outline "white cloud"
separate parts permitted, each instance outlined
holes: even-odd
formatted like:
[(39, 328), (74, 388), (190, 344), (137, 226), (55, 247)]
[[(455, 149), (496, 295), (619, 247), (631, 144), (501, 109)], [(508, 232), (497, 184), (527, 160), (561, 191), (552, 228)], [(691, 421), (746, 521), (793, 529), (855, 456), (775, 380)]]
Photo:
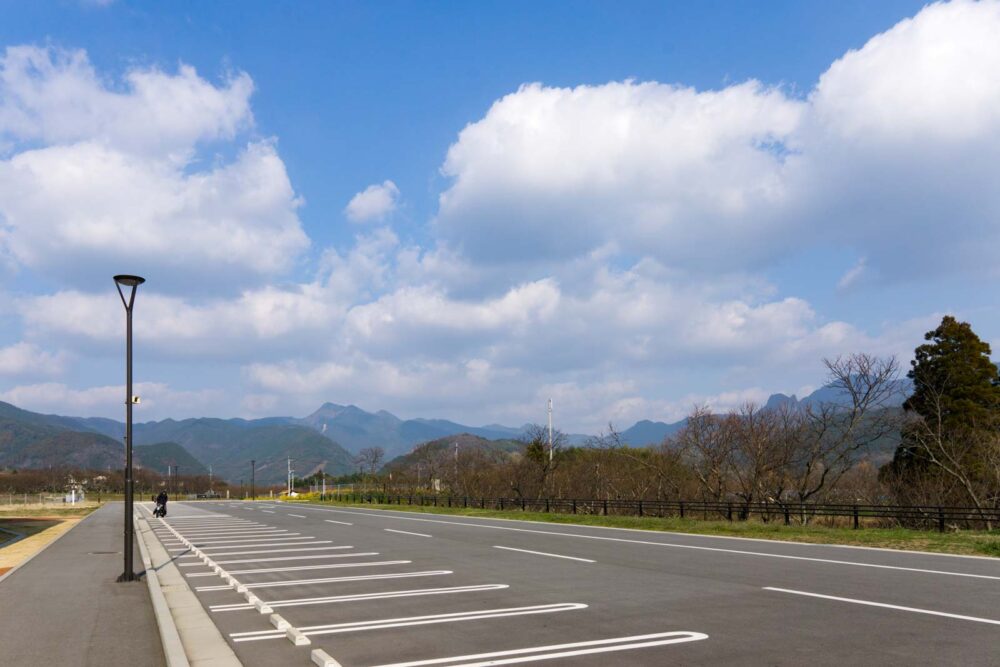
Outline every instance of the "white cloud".
[[(26, 409), (39, 412), (78, 416), (102, 416), (115, 419), (123, 419), (125, 387), (110, 385), (77, 389), (62, 383), (40, 383), (16, 386), (0, 393), (0, 399)], [(163, 418), (179, 412), (209, 415), (224, 396), (224, 392), (214, 389), (192, 390), (174, 390), (164, 383), (145, 382), (133, 384), (134, 393), (142, 397), (142, 403), (134, 408), (134, 419), (141, 420)]]
[(83, 51), (67, 52), (31, 47), (13, 47), (0, 60), (0, 138), (10, 145), (9, 158), (0, 160), (0, 247), (8, 262), (75, 285), (96, 285), (118, 271), (140, 273), (164, 291), (215, 291), (285, 273), (309, 243), (296, 214), (299, 203), (273, 141), (251, 141), (231, 161), (200, 167), (196, 160), (197, 144), (211, 140), (230, 140), (253, 122), (248, 100), (254, 86), (246, 74), (237, 74), (219, 88), (199, 77), (193, 68), (182, 65), (175, 75), (152, 69), (128, 71), (122, 91), (111, 87), (93, 69)]
[(64, 370), (66, 359), (65, 353), (52, 353), (41, 349), (32, 343), (21, 342), (0, 349), (0, 377), (23, 376), (54, 376), (59, 374)]
[(350, 221), (356, 223), (364, 223), (383, 220), (396, 209), (400, 192), (396, 185), (389, 179), (380, 184), (369, 185), (365, 190), (354, 195), (345, 209), (345, 214)]
[[(759, 211), (781, 205), (785, 198), (781, 174), (784, 157), (779, 147), (790, 140), (799, 123), (804, 104), (754, 81), (707, 93), (664, 84), (627, 82), (567, 89), (528, 85), (496, 102), (483, 119), (466, 127), (449, 150), (442, 172), (453, 182), (441, 197), (436, 229), (475, 258), (573, 257), (613, 240), (632, 253), (650, 253), (688, 266), (710, 257), (725, 262), (733, 243), (760, 236)], [(763, 243), (750, 243), (742, 251), (756, 256), (763, 252)], [(692, 257), (687, 251), (698, 242), (702, 252)], [(712, 239), (724, 231), (727, 243)]]
[(847, 290), (854, 286), (864, 278), (867, 270), (865, 258), (860, 258), (840, 279), (837, 284), (837, 288), (841, 290)]
[(441, 196), (436, 228), (441, 235), (479, 262), (550, 261), (582, 256), (600, 247), (612, 247), (629, 257), (648, 255), (695, 274), (758, 269), (764, 263), (813, 246), (846, 246), (865, 258), (874, 275), (891, 281), (945, 272), (996, 272), (991, 249), (1000, 244), (1000, 195), (993, 174), (1000, 150), (1000, 3), (961, 1), (932, 5), (834, 62), (805, 100), (751, 80), (716, 91), (700, 91), (652, 82), (554, 88), (532, 83), (497, 101), (482, 119), (466, 127), (451, 147), (441, 170), (452, 182)]
[(50, 145), (95, 142), (132, 153), (183, 158), (195, 143), (209, 139), (228, 139), (253, 123), (249, 101), (254, 85), (246, 73), (234, 73), (222, 87), (217, 87), (201, 78), (193, 67), (182, 64), (175, 75), (154, 68), (129, 70), (124, 76), (124, 91), (110, 88), (89, 62), (86, 52), (24, 46), (7, 47), (0, 64), (0, 136), (14, 142), (39, 142)]

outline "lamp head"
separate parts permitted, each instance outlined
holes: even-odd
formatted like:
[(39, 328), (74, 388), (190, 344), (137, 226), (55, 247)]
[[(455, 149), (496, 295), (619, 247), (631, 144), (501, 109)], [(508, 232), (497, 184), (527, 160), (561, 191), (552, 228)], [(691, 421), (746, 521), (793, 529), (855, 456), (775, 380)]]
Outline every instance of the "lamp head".
[(114, 276), (114, 281), (120, 285), (130, 287), (135, 287), (145, 282), (144, 278), (138, 276), (121, 274)]

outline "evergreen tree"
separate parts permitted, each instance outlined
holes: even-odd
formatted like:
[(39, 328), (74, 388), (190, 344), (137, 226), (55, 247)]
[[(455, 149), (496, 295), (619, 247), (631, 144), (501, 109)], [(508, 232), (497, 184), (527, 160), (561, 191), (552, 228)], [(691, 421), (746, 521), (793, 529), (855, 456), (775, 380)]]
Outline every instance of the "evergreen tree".
[(914, 392), (903, 405), (905, 410), (915, 412), (925, 419), (940, 419), (945, 429), (985, 426), (1000, 408), (1000, 375), (996, 366), (990, 359), (990, 346), (976, 335), (968, 323), (957, 321), (953, 316), (945, 316), (939, 326), (925, 335), (926, 344), (917, 346), (908, 376), (913, 381)]
[(904, 428), (893, 461), (880, 472), (880, 477), (891, 485), (898, 500), (907, 503), (933, 502), (939, 504), (958, 503), (981, 507), (994, 503), (1000, 490), (1000, 441), (997, 430), (1000, 419), (1000, 373), (990, 358), (990, 346), (976, 335), (968, 323), (957, 321), (953, 316), (945, 316), (939, 326), (925, 335), (926, 343), (917, 347), (908, 377), (913, 381), (913, 393), (902, 406), (914, 418)]

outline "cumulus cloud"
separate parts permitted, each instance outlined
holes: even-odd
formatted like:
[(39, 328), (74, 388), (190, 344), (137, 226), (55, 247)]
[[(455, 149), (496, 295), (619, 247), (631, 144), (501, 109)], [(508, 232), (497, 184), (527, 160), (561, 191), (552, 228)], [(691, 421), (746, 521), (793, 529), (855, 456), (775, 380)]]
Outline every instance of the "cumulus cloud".
[[(80, 416), (101, 416), (117, 419), (122, 419), (125, 387), (112, 385), (81, 388), (74, 388), (62, 383), (51, 382), (16, 386), (0, 393), (0, 400), (14, 404), (22, 408), (38, 412)], [(213, 389), (195, 390), (176, 390), (165, 384), (144, 382), (133, 384), (134, 393), (142, 397), (142, 404), (134, 408), (137, 419), (163, 418), (179, 411), (187, 413), (208, 414), (224, 395), (222, 391)]]
[(230, 139), (252, 123), (248, 99), (253, 87), (247, 74), (234, 75), (221, 86), (211, 84), (186, 65), (173, 75), (155, 69), (129, 70), (122, 90), (113, 89), (94, 71), (84, 53), (17, 46), (0, 59), (0, 137), (10, 145), (9, 156), (0, 160), (0, 247), (8, 261), (18, 267), (40, 271), (67, 284), (90, 284), (107, 279), (108, 267), (142, 274), (165, 290), (211, 291), (262, 280), (287, 271), (309, 243), (296, 214), (299, 203), (273, 141), (250, 141), (231, 162), (220, 161), (201, 169), (195, 158), (199, 142)]
[(0, 377), (35, 376), (54, 376), (60, 374), (65, 367), (66, 357), (64, 353), (54, 353), (46, 351), (31, 343), (21, 342), (0, 349)]
[(356, 223), (365, 223), (383, 220), (396, 209), (400, 192), (396, 185), (389, 179), (380, 184), (369, 185), (365, 190), (354, 195), (345, 209), (345, 213), (349, 221)]
[(992, 167), (1000, 157), (1000, 31), (1000, 3), (961, 1), (930, 6), (833, 63), (805, 99), (751, 80), (711, 92), (651, 82), (621, 82), (562, 89), (530, 84), (496, 102), (483, 118), (462, 130), (441, 169), (451, 183), (441, 196), (436, 230), (479, 261), (508, 262), (527, 258), (566, 259), (609, 245), (630, 256), (650, 255), (669, 265), (695, 272), (754, 270), (766, 262), (815, 245), (844, 245), (864, 256), (879, 275), (891, 279), (909, 278), (925, 271), (993, 271), (988, 253), (1000, 240), (1000, 193), (995, 186)]

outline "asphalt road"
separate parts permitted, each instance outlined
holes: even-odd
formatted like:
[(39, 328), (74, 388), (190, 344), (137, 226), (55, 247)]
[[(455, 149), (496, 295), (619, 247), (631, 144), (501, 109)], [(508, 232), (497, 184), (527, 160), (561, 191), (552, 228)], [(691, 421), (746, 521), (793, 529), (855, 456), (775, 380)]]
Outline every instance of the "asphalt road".
[[(152, 524), (225, 637), (245, 665), (310, 665), (310, 650), (321, 648), (346, 667), (441, 665), (446, 667), (534, 663), (542, 665), (1000, 665), (1000, 560), (803, 544), (372, 510), (226, 501), (172, 504), (167, 526)], [(260, 613), (176, 539), (181, 534), (312, 641), (309, 646), (295, 646)]]

